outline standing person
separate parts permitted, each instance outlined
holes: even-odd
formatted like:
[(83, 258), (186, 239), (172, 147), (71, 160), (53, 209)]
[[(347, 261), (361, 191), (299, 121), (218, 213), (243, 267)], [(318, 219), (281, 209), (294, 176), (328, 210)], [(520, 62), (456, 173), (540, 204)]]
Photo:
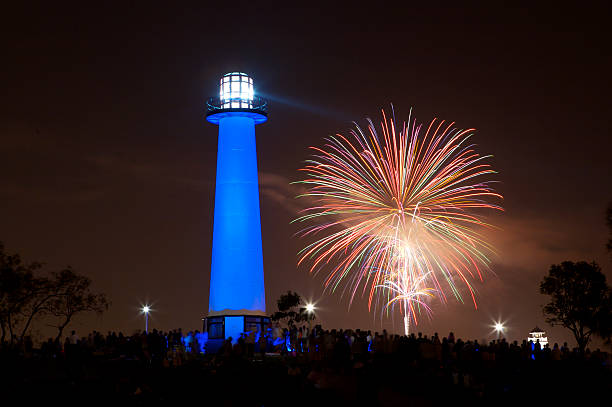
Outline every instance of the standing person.
[(335, 330), (332, 330), (332, 332), (330, 332), (326, 330), (323, 334), (322, 342), (324, 355), (323, 353), (323, 355), (326, 359), (331, 357), (333, 349), (334, 343), (334, 339)]
[(317, 344), (316, 338), (313, 330), (312, 329), (309, 333), (307, 341), (307, 347), (309, 360), (312, 362), (316, 358)]
[(79, 340), (79, 336), (77, 335), (75, 330), (72, 330), (69, 338), (70, 342), (70, 345), (77, 345)]
[(302, 331), (302, 327), (300, 327), (297, 332), (296, 345), (296, 349), (298, 353), (303, 353), (304, 351), (303, 347), (302, 338), (303, 333)]
[(247, 353), (247, 357), (249, 358), (253, 358), (254, 354), (254, 349), (256, 337), (256, 328), (252, 327), (246, 336), (245, 340)]
[(281, 352), (283, 347), (284, 341), (284, 337), (283, 332), (280, 327), (280, 323), (276, 322), (273, 329), (273, 340), (274, 352)]
[(75, 354), (79, 338), (75, 330), (71, 330), (71, 335), (66, 337), (66, 339), (64, 343), (64, 350), (66, 357), (71, 357)]
[(536, 339), (536, 343), (534, 344), (532, 348), (533, 350), (533, 355), (532, 359), (535, 359), (540, 360), (542, 352), (541, 353), (542, 349), (539, 339)]
[(79, 350), (78, 346), (79, 342), (79, 338), (75, 330), (72, 330), (70, 336), (66, 338), (65, 345), (65, 352), (67, 361), (66, 366), (67, 371), (66, 372), (68, 377), (73, 384), (79, 373)]
[(63, 352), (65, 357), (68, 357), (69, 354), (71, 349), (70, 348), (70, 339), (67, 335), (63, 344)]
[(262, 358), (264, 357), (267, 350), (267, 346), (268, 338), (269, 333), (266, 331), (260, 333), (258, 343), (259, 351), (261, 354)]
[(226, 338), (222, 346), (219, 350), (218, 353), (222, 355), (225, 360), (226, 358), (226, 360), (230, 358), (232, 353), (232, 342), (233, 338), (231, 336), (227, 338)]
[(305, 353), (309, 353), (310, 343), (310, 339), (311, 329), (304, 327), (303, 338), (303, 352)]
[(192, 336), (192, 332), (190, 330), (182, 339), (183, 344), (186, 353), (190, 353), (191, 351), (191, 346), (193, 338)]
[(295, 354), (297, 350), (298, 342), (297, 344), (298, 336), (298, 332), (297, 327), (294, 325), (290, 327), (289, 334), (289, 338), (290, 344), (289, 342), (290, 352), (295, 355)]
[(207, 342), (208, 338), (208, 333), (206, 332), (202, 332), (196, 331), (196, 337), (199, 348), (198, 349), (198, 353), (205, 353), (205, 346)]
[(197, 357), (198, 354), (199, 356), (201, 345), (199, 341), (199, 331), (197, 330), (193, 333), (192, 337), (191, 346), (191, 353), (193, 357)]

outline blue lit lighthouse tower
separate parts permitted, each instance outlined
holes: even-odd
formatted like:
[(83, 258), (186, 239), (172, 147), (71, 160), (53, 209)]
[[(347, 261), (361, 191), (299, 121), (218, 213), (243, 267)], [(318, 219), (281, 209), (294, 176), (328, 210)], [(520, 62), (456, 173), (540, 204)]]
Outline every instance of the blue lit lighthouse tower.
[(259, 198), (255, 130), (255, 125), (263, 123), (267, 120), (267, 101), (254, 95), (253, 79), (241, 71), (224, 74), (220, 81), (219, 97), (208, 99), (206, 120), (218, 126), (218, 145), (210, 290), (208, 316), (205, 321), (208, 334), (208, 350), (219, 347), (225, 338), (232, 337), (235, 342), (242, 332), (261, 331), (269, 321), (266, 314)]

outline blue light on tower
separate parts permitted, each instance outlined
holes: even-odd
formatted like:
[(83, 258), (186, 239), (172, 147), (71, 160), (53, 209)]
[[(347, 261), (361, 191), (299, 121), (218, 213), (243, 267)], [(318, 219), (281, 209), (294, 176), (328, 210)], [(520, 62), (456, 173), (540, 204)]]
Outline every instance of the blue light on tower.
[(265, 311), (265, 297), (256, 150), (255, 125), (267, 121), (267, 102), (255, 95), (252, 77), (240, 72), (232, 72), (221, 77), (219, 97), (209, 99), (207, 109), (207, 121), (219, 126), (212, 255), (209, 306), (207, 325), (210, 347), (231, 336), (235, 341), (241, 333), (253, 329), (262, 330), (264, 324), (268, 322)]

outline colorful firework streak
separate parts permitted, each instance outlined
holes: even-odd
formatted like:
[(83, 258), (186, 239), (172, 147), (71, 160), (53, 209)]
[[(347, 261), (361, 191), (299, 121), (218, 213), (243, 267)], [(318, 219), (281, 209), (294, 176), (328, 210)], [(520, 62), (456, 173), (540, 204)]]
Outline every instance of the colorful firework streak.
[(311, 272), (329, 271), (324, 286), (334, 291), (344, 282), (344, 289), (349, 290), (351, 303), (359, 289), (369, 293), (368, 304), (370, 309), (380, 303), (388, 310), (398, 307), (403, 316), (406, 334), (411, 322), (418, 323), (418, 317), (423, 311), (430, 312), (425, 299), (436, 296), (446, 303), (449, 289), (458, 300), (464, 302), (457, 282), (465, 286), (476, 308), (476, 300), (470, 280), (477, 278), (482, 280), (482, 269), (488, 267), (493, 249), (477, 230), (491, 226), (483, 221), (480, 212), (487, 209), (503, 210), (492, 202), (503, 199), (491, 186), (490, 176), (496, 172), (485, 161), (489, 156), (480, 156), (469, 141), (474, 129), (458, 130), (450, 123), (433, 119), (426, 129), (411, 118), (398, 129), (394, 119), (388, 119), (383, 111), (379, 133), (370, 119), (365, 133), (356, 123), (348, 138), (340, 134), (329, 138), (323, 148), (311, 147), (315, 153), (302, 169), (308, 176), (301, 182), (308, 189), (305, 195), (316, 203), (295, 221), (308, 224), (299, 234), (315, 240), (299, 252), (299, 264), (311, 261)]

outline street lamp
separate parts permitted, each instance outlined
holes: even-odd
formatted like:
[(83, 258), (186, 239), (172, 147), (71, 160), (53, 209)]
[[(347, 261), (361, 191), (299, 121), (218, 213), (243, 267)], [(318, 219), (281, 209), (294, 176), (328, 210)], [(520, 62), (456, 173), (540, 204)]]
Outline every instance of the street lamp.
[(151, 309), (148, 305), (146, 305), (141, 308), (141, 312), (145, 315), (145, 333), (148, 333), (148, 316)]
[(494, 326), (494, 329), (497, 333), (497, 339), (500, 339), (501, 334), (502, 335), (505, 328), (505, 327), (502, 322), (496, 322)]
[(306, 311), (309, 315), (308, 314), (309, 330), (309, 335), (311, 331), (311, 323), (313, 315), (314, 315), (315, 307), (313, 303), (310, 303), (306, 304)]

